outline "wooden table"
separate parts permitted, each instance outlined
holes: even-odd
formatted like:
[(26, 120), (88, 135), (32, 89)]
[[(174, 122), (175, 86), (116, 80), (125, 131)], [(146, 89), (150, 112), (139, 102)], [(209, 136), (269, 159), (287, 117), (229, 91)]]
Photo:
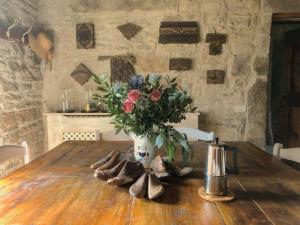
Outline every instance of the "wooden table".
[(296, 225), (300, 224), (300, 173), (280, 162), (249, 143), (232, 143), (240, 148), (239, 160), (240, 168), (240, 175), (229, 176), (229, 187), (236, 195), (236, 200), (228, 203), (214, 203), (208, 202), (198, 197), (197, 190), (203, 183), (203, 164), (206, 147), (204, 143), (193, 143), (194, 154), (193, 165), (196, 169), (194, 173), (183, 179), (176, 179), (167, 187), (164, 195), (155, 201), (134, 198), (129, 195), (127, 187), (109, 186), (104, 182), (93, 177), (93, 171), (88, 168), (90, 164), (114, 148), (118, 148), (125, 151), (133, 144), (129, 142), (66, 142), (0, 181), (0, 224), (31, 225), (69, 225), (73, 224), (92, 225), (116, 225), (121, 224), (152, 225), (157, 224), (161, 225), (234, 224), (287, 224)]

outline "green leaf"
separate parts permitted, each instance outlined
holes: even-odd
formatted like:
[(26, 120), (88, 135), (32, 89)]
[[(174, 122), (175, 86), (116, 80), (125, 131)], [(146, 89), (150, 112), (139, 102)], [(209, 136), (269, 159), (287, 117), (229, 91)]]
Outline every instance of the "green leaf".
[(155, 133), (151, 133), (149, 139), (152, 144), (156, 145), (156, 141), (157, 135)]
[(162, 133), (160, 134), (156, 137), (156, 140), (155, 145), (159, 148), (161, 148), (163, 146), (165, 139), (163, 134)]
[(106, 88), (102, 86), (98, 86), (97, 89), (98, 90), (103, 92), (107, 92), (107, 88)]

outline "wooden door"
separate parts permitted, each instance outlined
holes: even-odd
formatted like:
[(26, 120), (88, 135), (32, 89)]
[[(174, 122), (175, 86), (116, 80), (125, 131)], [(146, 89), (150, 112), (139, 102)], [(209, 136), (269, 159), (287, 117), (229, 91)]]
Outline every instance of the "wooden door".
[(281, 102), (281, 123), (283, 140), (286, 147), (300, 147), (300, 29), (296, 29), (285, 33), (285, 39), (284, 66), (284, 82), (282, 83), (283, 87), (282, 88), (284, 96)]

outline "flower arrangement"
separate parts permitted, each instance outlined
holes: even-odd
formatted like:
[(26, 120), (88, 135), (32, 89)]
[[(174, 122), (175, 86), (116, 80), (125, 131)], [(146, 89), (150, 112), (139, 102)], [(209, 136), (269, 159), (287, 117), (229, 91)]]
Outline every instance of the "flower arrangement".
[(173, 161), (174, 159), (177, 146), (181, 146), (184, 159), (188, 157), (190, 147), (185, 136), (176, 131), (170, 123), (177, 123), (186, 118), (185, 113), (189, 111), (193, 112), (196, 108), (192, 107), (193, 100), (186, 92), (179, 88), (176, 82), (176, 78), (170, 79), (167, 75), (163, 83), (161, 75), (146, 75), (145, 79), (142, 75), (135, 75), (131, 77), (127, 83), (109, 83), (106, 76), (98, 76), (94, 75), (94, 80), (98, 86), (98, 90), (102, 92), (94, 94), (94, 99), (100, 103), (104, 103), (108, 111), (112, 116), (114, 125), (117, 133), (122, 130), (127, 134), (134, 134), (137, 136), (147, 136), (151, 142), (159, 148), (165, 145), (169, 161)]

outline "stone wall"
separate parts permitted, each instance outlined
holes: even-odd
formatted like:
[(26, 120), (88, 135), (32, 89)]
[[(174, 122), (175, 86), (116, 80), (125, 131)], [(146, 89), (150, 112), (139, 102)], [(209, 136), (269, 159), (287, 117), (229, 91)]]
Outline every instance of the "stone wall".
[[(188, 89), (203, 116), (200, 128), (215, 131), (222, 140), (233, 140), (250, 141), (260, 146), (265, 145), (265, 137), (267, 102), (267, 81), (270, 35), (272, 12), (300, 11), (300, 3), (296, 0), (283, 1), (279, 0), (196, 0), (133, 0), (129, 1), (121, 0), (51, 0), (39, 0), (39, 13), (41, 21), (48, 27), (54, 30), (55, 38), (55, 52), (52, 71), (45, 71), (43, 98), (46, 111), (56, 111), (60, 105), (60, 92), (64, 87), (72, 90), (74, 108), (80, 107), (84, 90), (93, 89), (93, 82), (90, 81), (82, 87), (71, 78), (70, 74), (79, 63), (83, 63), (95, 73), (100, 74), (110, 74), (109, 60), (98, 60), (98, 56), (107, 56), (133, 54), (136, 58), (136, 71), (143, 74), (152, 73), (169, 74), (173, 76), (178, 75), (182, 86)], [(158, 43), (160, 22), (169, 20), (189, 20), (198, 21), (201, 34), (201, 42), (197, 44), (171, 44), (163, 45)], [(96, 48), (84, 50), (76, 48), (75, 33), (75, 24), (85, 22), (95, 23)], [(223, 54), (216, 56), (208, 56), (208, 44), (204, 42), (206, 33), (215, 31), (228, 34), (228, 42), (223, 45)], [(192, 71), (180, 72), (169, 71), (168, 63), (170, 57), (189, 57), (193, 59), (194, 67)], [(116, 27), (129, 22), (134, 23), (144, 28), (135, 37), (130, 40), (125, 39)], [(225, 83), (220, 85), (206, 84), (206, 71), (212, 69), (221, 69), (226, 71)]]
[[(33, 159), (43, 152), (43, 138), (42, 103), (42, 75), (40, 71), (40, 65), (35, 63), (34, 56), (30, 49), (19, 45), (13, 45), (7, 39), (0, 38), (0, 145), (5, 144), (21, 144), (22, 141), (27, 141), (31, 155)], [(22, 26), (28, 26), (37, 22), (37, 14), (36, 1), (26, 0), (21, 1), (15, 0), (0, 0), (0, 18), (1, 24), (6, 26), (14, 20), (14, 17), (18, 17)], [(0, 177), (9, 173), (24, 164), (21, 159), (12, 159), (0, 165)]]

